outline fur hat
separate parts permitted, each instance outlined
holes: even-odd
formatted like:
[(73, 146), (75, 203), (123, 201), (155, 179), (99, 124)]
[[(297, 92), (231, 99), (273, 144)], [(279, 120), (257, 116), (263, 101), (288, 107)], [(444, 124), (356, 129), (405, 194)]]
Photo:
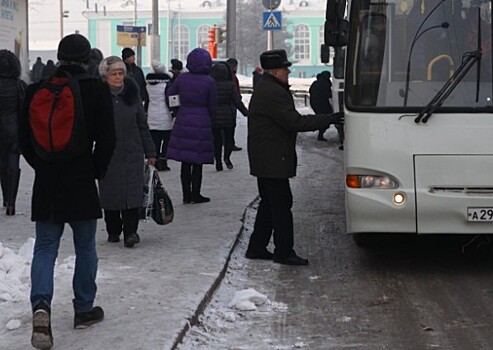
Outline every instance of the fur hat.
[(125, 76), (127, 71), (126, 66), (124, 62), (120, 57), (116, 56), (110, 56), (102, 60), (99, 66), (99, 73), (104, 82), (112, 71), (120, 69), (123, 70)]
[(289, 67), (293, 64), (287, 60), (287, 54), (285, 50), (281, 49), (282, 50), (272, 50), (266, 51), (261, 54), (260, 59), (261, 65), (263, 69), (268, 69), (285, 68)]
[(164, 73), (166, 72), (166, 68), (162, 63), (157, 60), (153, 59), (151, 63), (152, 70), (153, 68), (154, 73)]
[(2, 49), (0, 52), (0, 78), (19, 78), (21, 71), (21, 67), (20, 62), (16, 55), (12, 52), (8, 50)]
[(64, 37), (60, 42), (58, 46), (57, 57), (59, 61), (72, 62), (88, 63), (90, 59), (91, 47), (89, 42), (83, 35), (77, 34), (71, 34)]
[(130, 48), (127, 47), (122, 50), (122, 59), (124, 60), (128, 58), (128, 57), (135, 56), (135, 51)]
[(174, 70), (182, 70), (183, 68), (183, 64), (180, 60), (176, 59), (172, 59), (171, 62), (171, 69)]

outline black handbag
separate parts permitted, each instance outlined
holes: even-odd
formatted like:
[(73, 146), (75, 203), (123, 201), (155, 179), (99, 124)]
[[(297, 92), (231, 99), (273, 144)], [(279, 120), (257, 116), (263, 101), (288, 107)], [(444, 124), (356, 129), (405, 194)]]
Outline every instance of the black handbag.
[(159, 225), (164, 225), (168, 224), (172, 222), (174, 217), (174, 211), (171, 199), (169, 195), (162, 184), (157, 171), (154, 171), (152, 183), (153, 189), (153, 201), (151, 214), (151, 218)]

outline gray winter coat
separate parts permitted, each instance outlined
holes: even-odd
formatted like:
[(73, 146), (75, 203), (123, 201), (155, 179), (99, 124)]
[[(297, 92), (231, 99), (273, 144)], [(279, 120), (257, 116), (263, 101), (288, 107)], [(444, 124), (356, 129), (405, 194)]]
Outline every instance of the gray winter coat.
[(115, 125), (116, 146), (105, 177), (98, 182), (102, 208), (106, 210), (121, 210), (141, 207), (143, 199), (144, 175), (144, 158), (157, 157), (147, 123), (147, 117), (140, 98), (138, 88), (133, 79), (125, 78), (123, 90), (116, 95), (112, 94)]

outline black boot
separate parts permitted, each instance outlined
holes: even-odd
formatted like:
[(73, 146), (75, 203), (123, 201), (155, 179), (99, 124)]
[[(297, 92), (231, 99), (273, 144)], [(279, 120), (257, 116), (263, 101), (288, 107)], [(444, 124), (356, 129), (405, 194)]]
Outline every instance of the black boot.
[(202, 180), (202, 174), (197, 174), (192, 173), (192, 180), (191, 178), (192, 183), (192, 187), (191, 202), (194, 203), (202, 203), (209, 202), (210, 198), (202, 196), (200, 193)]
[(187, 204), (191, 203), (192, 194), (191, 189), (191, 178), (190, 174), (183, 174), (183, 172), (180, 176), (181, 180), (183, 196), (183, 203)]
[(7, 171), (7, 177), (8, 181), (7, 192), (6, 215), (11, 216), (15, 215), (15, 204), (18, 191), (21, 169), (12, 169), (8, 168)]
[(0, 181), (2, 192), (3, 203), (3, 207), (6, 207), (7, 205), (7, 200), (8, 192), (7, 188), (8, 188), (7, 168), (1, 167), (0, 170)]
[(217, 171), (221, 171), (223, 170), (223, 166), (222, 163), (221, 158), (216, 158), (215, 161), (215, 166)]

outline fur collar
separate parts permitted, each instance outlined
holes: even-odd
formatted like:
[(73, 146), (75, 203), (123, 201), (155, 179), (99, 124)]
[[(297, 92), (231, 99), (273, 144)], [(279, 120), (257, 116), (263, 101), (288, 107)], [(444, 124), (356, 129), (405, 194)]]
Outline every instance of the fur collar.
[(138, 87), (134, 79), (125, 76), (124, 81), (124, 87), (121, 93), (120, 94), (122, 97), (123, 101), (126, 105), (130, 106), (138, 102), (140, 95)]

